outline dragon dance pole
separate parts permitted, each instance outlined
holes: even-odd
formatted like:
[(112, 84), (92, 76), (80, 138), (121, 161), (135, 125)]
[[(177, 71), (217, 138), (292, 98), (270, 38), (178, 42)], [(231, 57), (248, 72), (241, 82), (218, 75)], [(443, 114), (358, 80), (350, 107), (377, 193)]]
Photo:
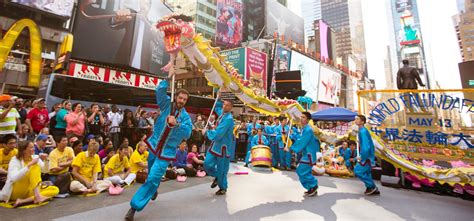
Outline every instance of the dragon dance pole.
[(290, 135), (292, 131), (292, 118), (290, 121), (288, 135), (287, 136), (287, 140), (285, 145), (287, 145), (284, 147), (288, 148), (289, 141), (290, 139)]
[(210, 117), (212, 116), (212, 112), (213, 113), (217, 103), (220, 97), (220, 88), (218, 92), (217, 93), (217, 97), (216, 95), (215, 101), (212, 108), (209, 116), (206, 123), (205, 127), (203, 131), (203, 136), (207, 130), (209, 123)]

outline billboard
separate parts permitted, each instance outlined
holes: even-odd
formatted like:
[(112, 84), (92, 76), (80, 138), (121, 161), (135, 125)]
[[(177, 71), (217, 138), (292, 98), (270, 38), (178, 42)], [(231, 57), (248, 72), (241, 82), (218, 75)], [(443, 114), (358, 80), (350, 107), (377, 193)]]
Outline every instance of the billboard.
[(318, 100), (322, 102), (333, 104), (337, 104), (339, 103), (337, 94), (340, 90), (341, 86), (341, 76), (337, 71), (325, 66), (321, 66), (319, 86), (320, 85), (319, 89)]
[(404, 12), (406, 10), (411, 10), (412, 6), (412, 1), (410, 0), (396, 0), (395, 6), (397, 11), (397, 12), (401, 13), (399, 12)]
[(243, 18), (242, 17), (243, 7), (242, 0), (217, 0), (217, 10), (216, 14), (217, 18), (216, 27), (216, 43), (227, 48), (231, 48), (240, 46), (242, 39)]
[[(169, 60), (169, 55), (165, 52), (163, 40), (155, 30), (154, 25), (160, 18), (172, 12), (160, 1), (148, 0), (137, 1), (127, 0), (98, 0), (91, 4), (87, 4), (88, 0), (80, 0), (79, 3), (82, 7), (78, 8), (73, 31), (75, 37), (71, 57), (73, 58), (100, 63), (106, 63), (133, 68), (154, 74), (164, 76), (160, 70)], [(120, 17), (114, 16), (107, 18), (97, 18), (96, 15), (114, 15), (118, 13), (123, 14), (131, 13), (136, 11), (138, 13)]]
[(63, 17), (71, 17), (72, 12), (74, 5), (74, 0), (51, 0), (47, 1), (29, 0), (11, 0), (11, 2), (30, 7), (46, 12)]
[(329, 57), (328, 42), (328, 34), (330, 34), (329, 26), (323, 21), (321, 20), (319, 20), (319, 25), (320, 43), (320, 52), (319, 52), (322, 58), (331, 58)]
[(299, 16), (295, 14), (287, 8), (275, 0), (267, 0), (265, 9), (266, 31), (267, 35), (273, 36), (273, 32), (278, 32), (279, 36), (284, 35), (286, 39), (290, 39), (294, 42), (304, 46), (304, 20)]
[(320, 63), (315, 60), (293, 50), (291, 54), (291, 59), (290, 70), (301, 70), (301, 77), (302, 89), (307, 92), (305, 96), (310, 97), (313, 101), (317, 101), (318, 85), (318, 75), (319, 67)]
[(246, 79), (253, 85), (258, 87), (256, 88), (263, 90), (262, 95), (266, 94), (267, 82), (267, 54), (250, 48), (246, 48)]
[(245, 79), (245, 70), (246, 72), (245, 63), (245, 48), (241, 47), (243, 48), (238, 48), (234, 49), (221, 51), (220, 54), (226, 56), (225, 60), (228, 62), (233, 65), (233, 67), (237, 69), (238, 73), (242, 76), (243, 79)]
[(413, 15), (408, 11), (405, 13), (400, 18), (401, 29), (399, 33), (399, 37), (400, 43), (401, 45), (410, 44), (415, 44), (420, 42), (419, 37), (419, 31), (417, 27), (415, 25), (415, 19)]
[(276, 53), (274, 65), (274, 72), (279, 72), (288, 71), (290, 66), (291, 54), (291, 50), (289, 50), (279, 45), (278, 45), (276, 49)]

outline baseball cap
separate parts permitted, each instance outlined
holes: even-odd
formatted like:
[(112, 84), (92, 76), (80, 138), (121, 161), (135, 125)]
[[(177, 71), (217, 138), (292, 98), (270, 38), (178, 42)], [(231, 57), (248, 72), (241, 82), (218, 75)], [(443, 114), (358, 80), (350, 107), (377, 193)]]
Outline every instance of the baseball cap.
[(76, 137), (72, 137), (69, 139), (69, 143), (71, 143), (71, 144), (78, 140), (78, 138)]
[(1, 96), (0, 94), (0, 102), (6, 101), (10, 101), (11, 100), (11, 96), (6, 94), (2, 94)]
[(34, 101), (36, 103), (43, 101), (45, 101), (45, 99), (44, 98), (39, 98)]
[(47, 140), (48, 138), (48, 136), (44, 134), (40, 134), (39, 136), (38, 134), (37, 140)]

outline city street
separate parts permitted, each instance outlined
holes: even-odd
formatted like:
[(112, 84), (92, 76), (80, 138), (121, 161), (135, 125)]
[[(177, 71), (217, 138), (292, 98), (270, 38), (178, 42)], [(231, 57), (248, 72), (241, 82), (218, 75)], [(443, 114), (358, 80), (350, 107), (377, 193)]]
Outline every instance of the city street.
[[(143, 211), (135, 215), (135, 220), (291, 220), (442, 220), (453, 220), (460, 221), (474, 220), (472, 210), (474, 203), (457, 198), (401, 189), (386, 188), (379, 185), (381, 192), (381, 196), (365, 196), (361, 194), (364, 189), (363, 184), (356, 179), (347, 179), (324, 176), (319, 178), (319, 196), (312, 198), (303, 198), (303, 190), (294, 172), (254, 172), (249, 170), (250, 175), (229, 175), (229, 190), (225, 196), (214, 196), (215, 189), (209, 189), (211, 178), (190, 178), (184, 183), (169, 181), (162, 183), (157, 201), (149, 203)], [(2, 220), (44, 220), (48, 219), (59, 220), (122, 220), (129, 207), (128, 201), (133, 193), (137, 189), (136, 185), (120, 196), (109, 196), (105, 193), (95, 197), (73, 197), (66, 199), (57, 199), (45, 206), (31, 209), (0, 209)], [(230, 173), (248, 170), (240, 165), (232, 164)]]

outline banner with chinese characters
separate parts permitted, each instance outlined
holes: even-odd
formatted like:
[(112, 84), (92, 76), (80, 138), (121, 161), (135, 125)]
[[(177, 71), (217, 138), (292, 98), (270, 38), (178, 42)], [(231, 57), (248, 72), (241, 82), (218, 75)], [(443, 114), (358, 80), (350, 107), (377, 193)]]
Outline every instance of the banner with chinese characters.
[(398, 167), (421, 177), (426, 177), (432, 180), (453, 184), (458, 183), (473, 183), (474, 173), (474, 100), (472, 100), (474, 89), (454, 90), (385, 90), (359, 91), (359, 112), (367, 117), (366, 127), (371, 131), (378, 155)]

